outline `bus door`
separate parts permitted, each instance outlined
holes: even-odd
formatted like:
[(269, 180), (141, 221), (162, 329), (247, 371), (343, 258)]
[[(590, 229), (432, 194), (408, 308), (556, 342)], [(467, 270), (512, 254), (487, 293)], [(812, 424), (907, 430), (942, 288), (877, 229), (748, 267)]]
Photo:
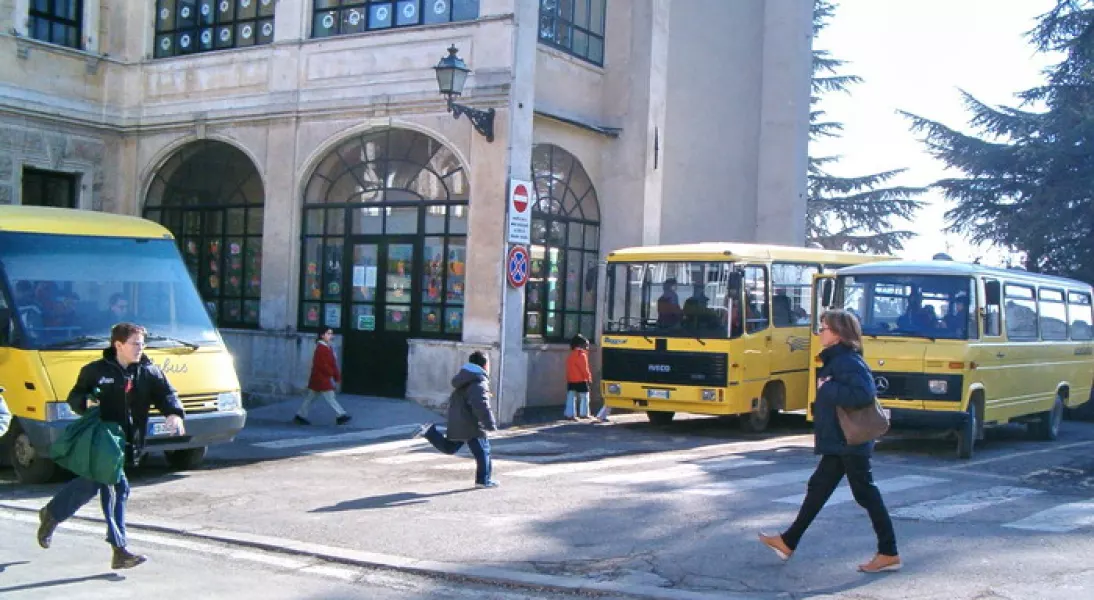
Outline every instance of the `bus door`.
[(816, 390), (817, 371), (820, 366), (818, 357), (823, 348), (819, 338), (820, 320), (821, 315), (828, 309), (833, 307), (835, 302), (835, 277), (830, 274), (816, 274), (813, 278), (813, 304), (811, 313), (810, 338), (810, 352), (808, 385), (807, 420), (813, 421), (813, 404), (815, 400), (817, 389)]
[(741, 382), (747, 391), (756, 386), (755, 393), (749, 395), (758, 398), (771, 373), (771, 355), (773, 344), (772, 332), (770, 328), (769, 285), (769, 273), (766, 265), (743, 265), (743, 277), (741, 314), (744, 325), (740, 355), (733, 362), (740, 365), (742, 375)]

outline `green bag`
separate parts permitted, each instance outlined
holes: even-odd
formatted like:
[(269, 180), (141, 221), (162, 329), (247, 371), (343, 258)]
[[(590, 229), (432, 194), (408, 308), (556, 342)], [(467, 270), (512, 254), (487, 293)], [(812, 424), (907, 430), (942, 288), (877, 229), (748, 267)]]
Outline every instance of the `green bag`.
[(99, 483), (112, 485), (120, 482), (124, 468), (126, 440), (121, 426), (117, 423), (101, 421), (99, 406), (89, 408), (81, 418), (67, 426), (62, 435), (50, 448), (50, 457), (54, 462), (78, 476), (90, 479)]

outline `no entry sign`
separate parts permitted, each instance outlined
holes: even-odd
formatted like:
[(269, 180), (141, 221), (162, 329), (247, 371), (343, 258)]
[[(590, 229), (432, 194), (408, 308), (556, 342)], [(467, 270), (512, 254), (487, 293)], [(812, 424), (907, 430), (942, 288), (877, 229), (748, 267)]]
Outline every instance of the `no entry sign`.
[(512, 244), (530, 244), (530, 239), (531, 208), (533, 187), (531, 182), (512, 179), (510, 183), (509, 190), (507, 241)]
[(525, 285), (529, 274), (530, 264), (528, 252), (525, 246), (519, 245), (515, 245), (510, 248), (506, 262), (507, 279), (510, 286), (514, 288), (519, 288)]

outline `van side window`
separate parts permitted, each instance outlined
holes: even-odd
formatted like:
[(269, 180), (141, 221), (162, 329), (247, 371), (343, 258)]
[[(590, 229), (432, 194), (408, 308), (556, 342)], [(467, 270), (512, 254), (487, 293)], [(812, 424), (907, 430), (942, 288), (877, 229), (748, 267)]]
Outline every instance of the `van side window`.
[(809, 324), (809, 312), (812, 301), (812, 278), (820, 271), (816, 265), (777, 263), (772, 265), (773, 296), (772, 301), (772, 320), (775, 327), (784, 327), (805, 326)]
[(997, 337), (1002, 335), (1001, 324), (1001, 286), (999, 281), (995, 280), (985, 280), (984, 319), (984, 335), (987, 337)]
[(1045, 289), (1039, 289), (1039, 309), (1041, 336), (1045, 340), (1068, 340), (1068, 326), (1067, 309), (1063, 292), (1059, 290)]
[(1071, 339), (1075, 340), (1088, 341), (1094, 339), (1094, 314), (1092, 314), (1091, 294), (1070, 292), (1068, 296), (1068, 312), (1070, 319), (1070, 331)]
[(1032, 287), (1009, 284), (1004, 286), (1005, 295), (1004, 317), (1008, 340), (1035, 340), (1038, 336), (1038, 321), (1037, 304)]
[(767, 275), (766, 268), (757, 266), (746, 266), (745, 271), (744, 281), (745, 290), (746, 332), (751, 333), (767, 329), (769, 321), (769, 314), (767, 300)]

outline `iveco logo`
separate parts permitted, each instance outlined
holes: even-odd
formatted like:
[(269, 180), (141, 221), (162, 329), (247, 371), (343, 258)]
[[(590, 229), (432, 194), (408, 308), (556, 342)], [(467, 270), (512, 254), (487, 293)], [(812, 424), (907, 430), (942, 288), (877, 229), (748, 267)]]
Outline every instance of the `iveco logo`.
[(875, 378), (875, 384), (876, 390), (879, 394), (885, 392), (889, 389), (890, 385), (889, 381), (886, 377), (880, 376)]
[(670, 365), (660, 364), (649, 364), (647, 369), (651, 372), (667, 373), (671, 371)]

